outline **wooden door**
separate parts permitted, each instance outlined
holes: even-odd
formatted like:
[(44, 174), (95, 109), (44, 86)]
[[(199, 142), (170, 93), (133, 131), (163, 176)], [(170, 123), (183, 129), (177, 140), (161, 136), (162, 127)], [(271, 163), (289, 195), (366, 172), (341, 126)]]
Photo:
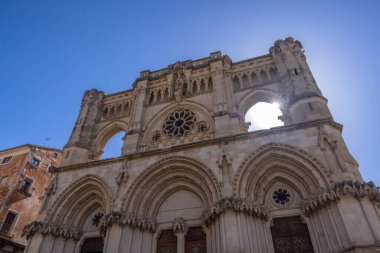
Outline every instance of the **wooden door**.
[(202, 231), (202, 227), (190, 227), (185, 237), (185, 253), (206, 253), (207, 249), (206, 242), (206, 236), (204, 232)]
[(274, 226), (271, 227), (271, 231), (274, 245), (275, 253), (314, 253), (308, 229), (306, 224), (301, 223), (300, 217), (289, 217), (287, 218), (279, 218), (273, 220)]
[(174, 235), (173, 230), (162, 230), (157, 242), (157, 253), (176, 253), (177, 247), (177, 237)]

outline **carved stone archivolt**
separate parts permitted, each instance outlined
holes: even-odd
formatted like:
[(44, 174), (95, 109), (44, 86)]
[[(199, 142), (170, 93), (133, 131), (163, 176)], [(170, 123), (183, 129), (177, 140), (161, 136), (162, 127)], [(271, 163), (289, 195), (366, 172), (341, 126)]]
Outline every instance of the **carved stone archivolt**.
[(22, 232), (22, 236), (24, 236), (28, 239), (37, 233), (42, 233), (40, 234), (46, 235), (50, 234), (56, 237), (63, 237), (66, 239), (72, 239), (76, 240), (76, 241), (80, 239), (83, 233), (83, 231), (79, 228), (74, 227), (70, 226), (61, 225), (50, 223), (46, 223), (39, 221), (33, 221), (33, 222), (25, 226)]
[(316, 194), (302, 201), (301, 208), (305, 215), (309, 215), (313, 213), (332, 202), (338, 201), (342, 195), (352, 194), (356, 198), (361, 198), (368, 197), (372, 201), (376, 203), (380, 203), (380, 193), (378, 188), (371, 182), (366, 183), (361, 182), (347, 181), (337, 182), (332, 188), (326, 189), (322, 189)]
[(233, 185), (234, 196), (241, 198), (249, 198), (252, 200), (262, 201), (263, 197), (259, 189), (266, 188), (271, 181), (281, 179), (286, 180), (291, 179), (295, 188), (306, 196), (316, 190), (328, 186), (331, 182), (329, 173), (319, 161), (307, 152), (301, 149), (289, 145), (277, 143), (269, 143), (260, 147), (246, 158), (241, 164), (235, 174)]
[(249, 215), (255, 217), (265, 220), (267, 220), (269, 216), (265, 207), (257, 205), (253, 202), (249, 202), (245, 200), (231, 197), (232, 198), (225, 198), (212, 205), (208, 210), (204, 212), (202, 218), (205, 225), (208, 226), (212, 223), (222, 214), (227, 210), (230, 209), (236, 212), (241, 212)]

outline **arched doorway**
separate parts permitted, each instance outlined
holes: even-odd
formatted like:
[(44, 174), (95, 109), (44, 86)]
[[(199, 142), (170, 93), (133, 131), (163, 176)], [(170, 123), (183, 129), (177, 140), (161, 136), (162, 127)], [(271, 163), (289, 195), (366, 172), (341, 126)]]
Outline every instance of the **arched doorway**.
[(92, 238), (86, 238), (81, 248), (81, 249), (80, 253), (102, 253), (103, 251), (104, 242), (102, 237), (94, 237)]
[(300, 217), (298, 216), (294, 217), (278, 218), (273, 220), (273, 226), (271, 227), (271, 231), (274, 245), (275, 253), (314, 253), (308, 229), (306, 224), (302, 223)]
[(281, 111), (279, 108), (279, 104), (275, 102), (274, 103), (258, 102), (250, 108), (247, 112), (245, 116), (245, 122), (250, 122), (251, 124), (248, 131), (254, 131), (264, 129), (268, 129), (270, 128), (285, 125), (282, 121), (277, 118), (282, 115)]

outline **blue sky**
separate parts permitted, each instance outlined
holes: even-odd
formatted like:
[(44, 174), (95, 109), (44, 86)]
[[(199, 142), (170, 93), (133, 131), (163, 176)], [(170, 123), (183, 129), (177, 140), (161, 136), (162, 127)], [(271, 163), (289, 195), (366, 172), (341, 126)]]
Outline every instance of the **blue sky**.
[(268, 53), (269, 47), (278, 39), (292, 36), (303, 43), (309, 65), (323, 93), (329, 100), (329, 106), (336, 121), (344, 125), (343, 135), (350, 150), (359, 163), (365, 180), (372, 180), (380, 186), (380, 176), (377, 159), (380, 155), (379, 140), (380, 107), (378, 74), (380, 70), (380, 1), (181, 1), (152, 1), (72, 0), (59, 1), (1, 0), (0, 5), (0, 95), (1, 117), (0, 131), (1, 135), (0, 150), (25, 143), (44, 145), (60, 148), (66, 143), (76, 119), (83, 93), (86, 89), (95, 88), (111, 93), (128, 89), (141, 70), (160, 69), (179, 60), (194, 59), (208, 56), (210, 52), (220, 50), (236, 61)]

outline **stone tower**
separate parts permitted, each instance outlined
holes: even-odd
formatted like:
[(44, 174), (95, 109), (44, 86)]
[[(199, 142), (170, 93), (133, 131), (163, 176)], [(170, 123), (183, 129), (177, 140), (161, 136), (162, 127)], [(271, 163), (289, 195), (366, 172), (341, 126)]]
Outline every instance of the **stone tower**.
[[(60, 167), (47, 195), (40, 219), (25, 227), (24, 232), (29, 241), (26, 252), (82, 253), (97, 252), (116, 253), (223, 252), (227, 253), (246, 252), (380, 252), (380, 193), (372, 183), (363, 182), (356, 162), (349, 152), (342, 137), (342, 125), (334, 121), (327, 105), (327, 100), (320, 91), (307, 64), (301, 43), (291, 38), (275, 41), (268, 54), (234, 63), (229, 57), (216, 52), (205, 58), (179, 62), (157, 71), (143, 71), (133, 84), (133, 89), (108, 95), (94, 89), (85, 92), (78, 118), (64, 151)], [(279, 103), (284, 126), (250, 132), (245, 117), (248, 110), (258, 102)], [(125, 133), (120, 157), (101, 160), (103, 149), (110, 137), (121, 131)]]

